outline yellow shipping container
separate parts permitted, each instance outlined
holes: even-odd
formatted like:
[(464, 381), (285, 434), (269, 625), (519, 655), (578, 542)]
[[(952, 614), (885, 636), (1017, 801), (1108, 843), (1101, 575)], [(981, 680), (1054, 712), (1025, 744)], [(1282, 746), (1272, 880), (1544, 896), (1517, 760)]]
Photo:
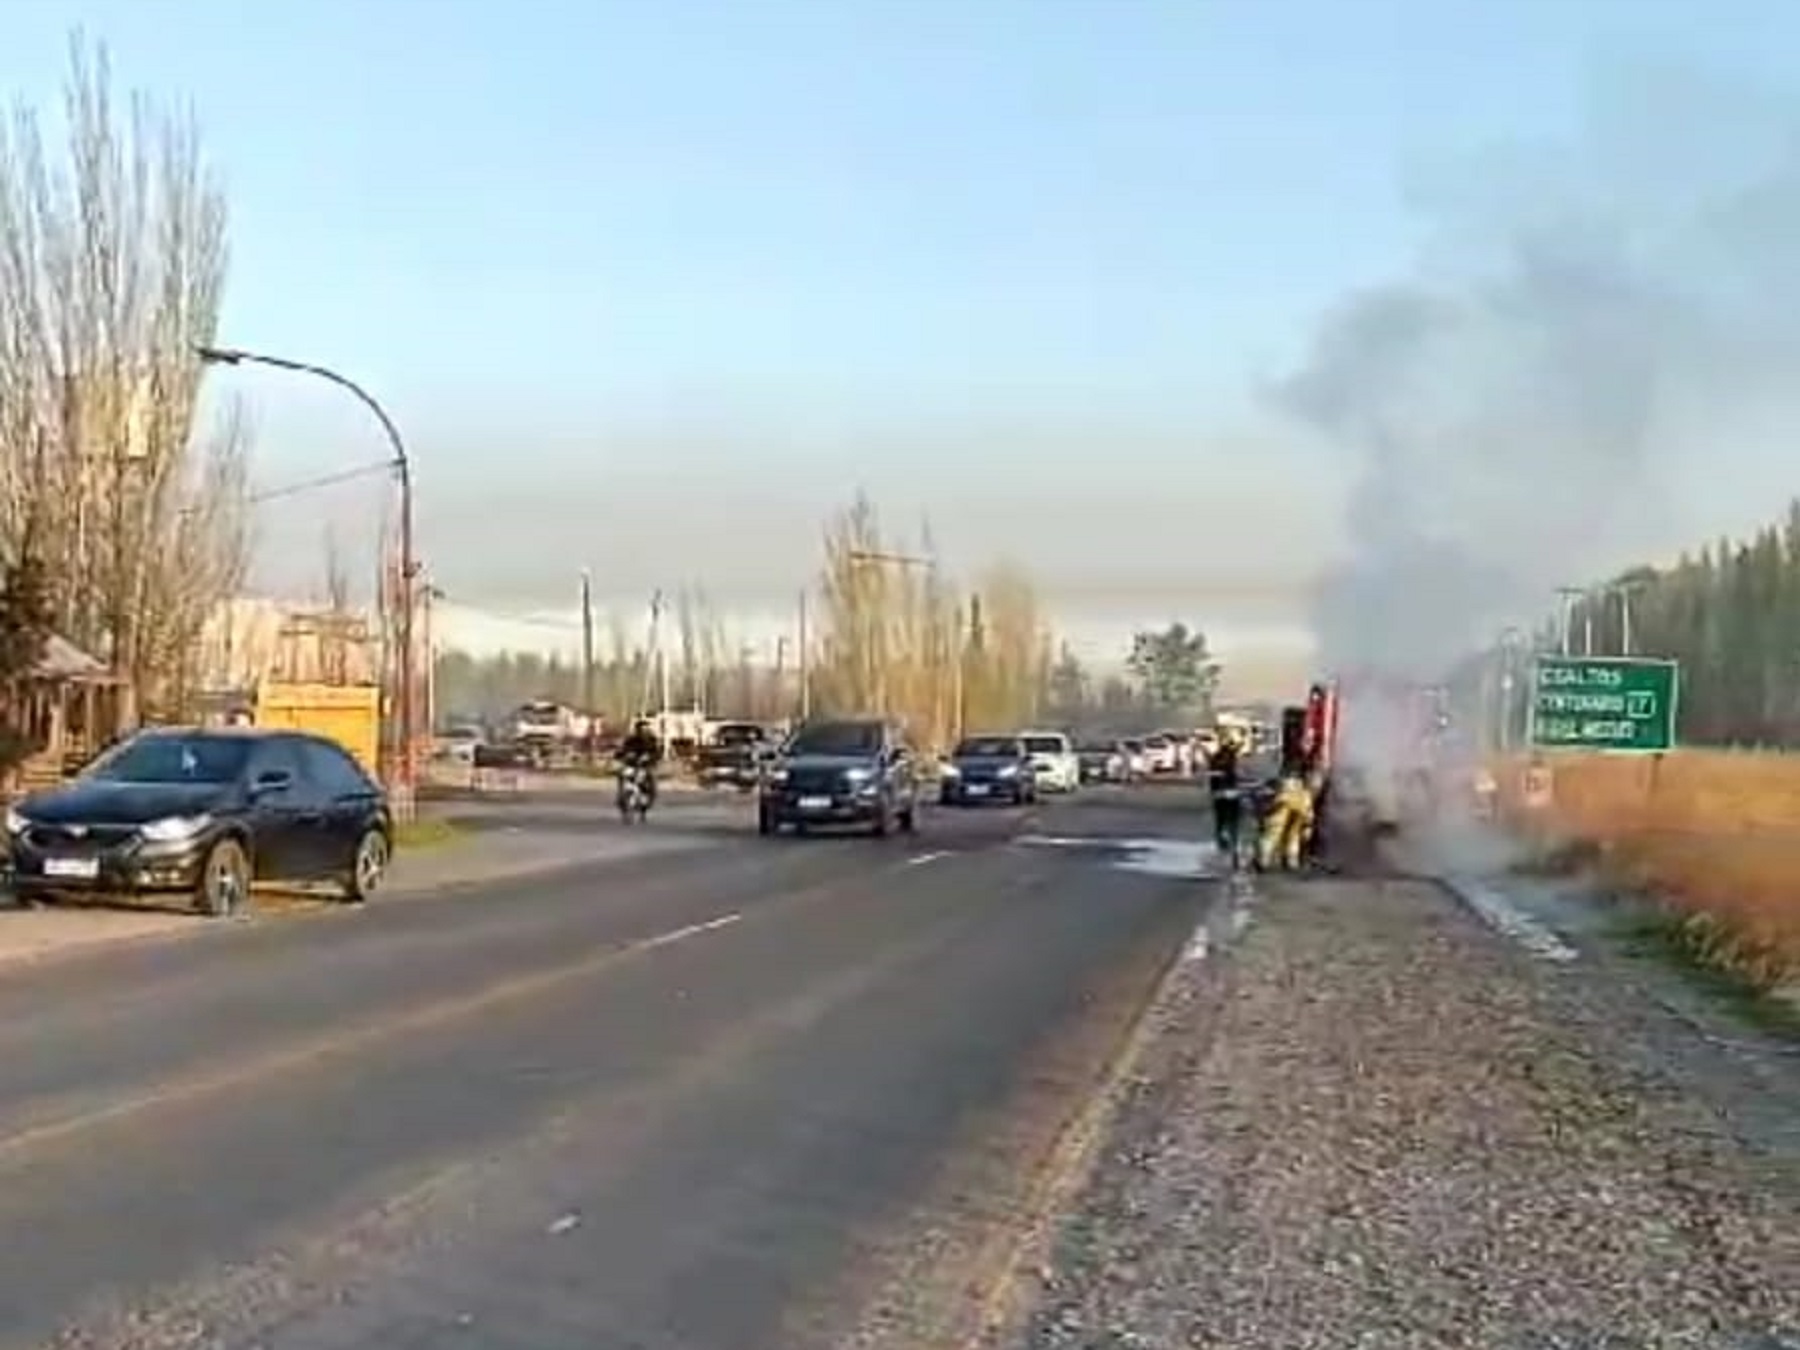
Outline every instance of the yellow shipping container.
[(259, 687), (254, 715), (257, 726), (290, 728), (307, 732), (332, 740), (352, 755), (372, 775), (379, 773), (380, 691), (375, 685), (338, 686), (314, 683), (269, 683)]

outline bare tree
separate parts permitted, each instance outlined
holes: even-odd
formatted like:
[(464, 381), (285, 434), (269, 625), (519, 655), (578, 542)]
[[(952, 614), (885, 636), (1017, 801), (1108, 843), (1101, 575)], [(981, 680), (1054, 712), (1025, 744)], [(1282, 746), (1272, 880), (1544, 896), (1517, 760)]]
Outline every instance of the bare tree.
[(1013, 727), (1035, 714), (1043, 682), (1047, 629), (1031, 581), (1017, 567), (994, 567), (975, 594), (960, 596), (939, 565), (930, 526), (922, 528), (918, 545), (908, 551), (889, 544), (873, 502), (861, 495), (827, 527), (817, 609), (817, 651), (812, 678), (816, 704), (822, 711), (883, 713), (903, 719), (919, 743), (941, 747), (969, 726)]
[(206, 164), (194, 118), (158, 110), (144, 95), (133, 95), (122, 114), (114, 105), (107, 55), (73, 37), (64, 106), (66, 143), (53, 155), (33, 110), (18, 107), (0, 127), (0, 530), (15, 531), (34, 513), (53, 586), (56, 627), (111, 661), (151, 705), (176, 696), (205, 618), (241, 581), (247, 550), (246, 423), (234, 414), (203, 438), (194, 436), (200, 370), (192, 348), (213, 339), (226, 270), (226, 214), (223, 193)]

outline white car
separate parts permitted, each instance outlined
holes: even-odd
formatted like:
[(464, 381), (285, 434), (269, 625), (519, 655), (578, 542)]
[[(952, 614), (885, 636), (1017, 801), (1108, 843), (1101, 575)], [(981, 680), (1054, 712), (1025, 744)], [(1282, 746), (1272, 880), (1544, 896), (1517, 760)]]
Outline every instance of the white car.
[(1148, 773), (1152, 775), (1171, 775), (1177, 773), (1180, 767), (1179, 753), (1176, 745), (1168, 736), (1159, 734), (1145, 738), (1143, 742)]
[(1079, 758), (1069, 737), (1063, 733), (1047, 731), (1025, 731), (1020, 737), (1034, 770), (1039, 790), (1073, 792), (1079, 788), (1081, 775)]
[(1150, 773), (1149, 761), (1143, 740), (1131, 737), (1121, 742), (1126, 759), (1127, 781), (1136, 782), (1148, 777)]

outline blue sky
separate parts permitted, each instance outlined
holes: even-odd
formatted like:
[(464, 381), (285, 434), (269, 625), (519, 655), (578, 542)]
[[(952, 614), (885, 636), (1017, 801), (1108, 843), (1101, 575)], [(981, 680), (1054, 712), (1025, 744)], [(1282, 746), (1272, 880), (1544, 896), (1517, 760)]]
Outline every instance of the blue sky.
[[(1407, 196), (1479, 147), (1565, 135), (1594, 80), (1634, 62), (1669, 60), (1780, 81), (1766, 54), (1800, 50), (1800, 8), (1725, 0), (710, 0), (321, 0), (266, 7), (215, 0), (8, 0), (0, 87), (43, 105), (53, 101), (72, 24), (109, 43), (118, 83), (192, 101), (231, 196), (233, 261), (225, 340), (336, 365), (378, 390), (413, 439), (427, 552), (450, 590), (486, 606), (553, 602), (585, 564), (617, 595), (693, 578), (746, 607), (789, 593), (809, 569), (819, 513), (865, 483), (898, 519), (929, 511), (954, 562), (1014, 552), (1076, 609), (1125, 614), (1202, 602), (1209, 570), (1243, 571), (1259, 535), (1198, 530), (1222, 491), (1255, 493), (1301, 469), (1317, 478), (1311, 519), (1328, 531), (1338, 465), (1287, 445), (1253, 405), (1256, 382), (1295, 356), (1319, 314), (1349, 288), (1407, 269), (1421, 230)], [(292, 379), (237, 373), (260, 424), (259, 477), (275, 482), (380, 453), (371, 428), (329, 392)], [(269, 528), (264, 573), (277, 583), (305, 573), (314, 517)], [(359, 530), (358, 501), (318, 502)]]

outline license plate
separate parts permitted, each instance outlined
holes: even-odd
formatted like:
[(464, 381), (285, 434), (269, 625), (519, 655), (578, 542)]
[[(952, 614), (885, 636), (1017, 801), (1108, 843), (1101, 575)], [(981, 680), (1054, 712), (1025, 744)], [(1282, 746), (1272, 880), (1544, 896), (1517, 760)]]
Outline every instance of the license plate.
[(989, 790), (988, 784), (968, 784), (965, 788), (966, 793), (970, 796), (983, 796), (987, 794)]
[(798, 801), (798, 807), (804, 811), (816, 811), (829, 810), (832, 805), (832, 799), (827, 796), (801, 796)]
[(50, 858), (44, 862), (44, 874), (49, 877), (76, 879), (95, 879), (98, 875), (99, 868), (97, 859), (67, 858)]

